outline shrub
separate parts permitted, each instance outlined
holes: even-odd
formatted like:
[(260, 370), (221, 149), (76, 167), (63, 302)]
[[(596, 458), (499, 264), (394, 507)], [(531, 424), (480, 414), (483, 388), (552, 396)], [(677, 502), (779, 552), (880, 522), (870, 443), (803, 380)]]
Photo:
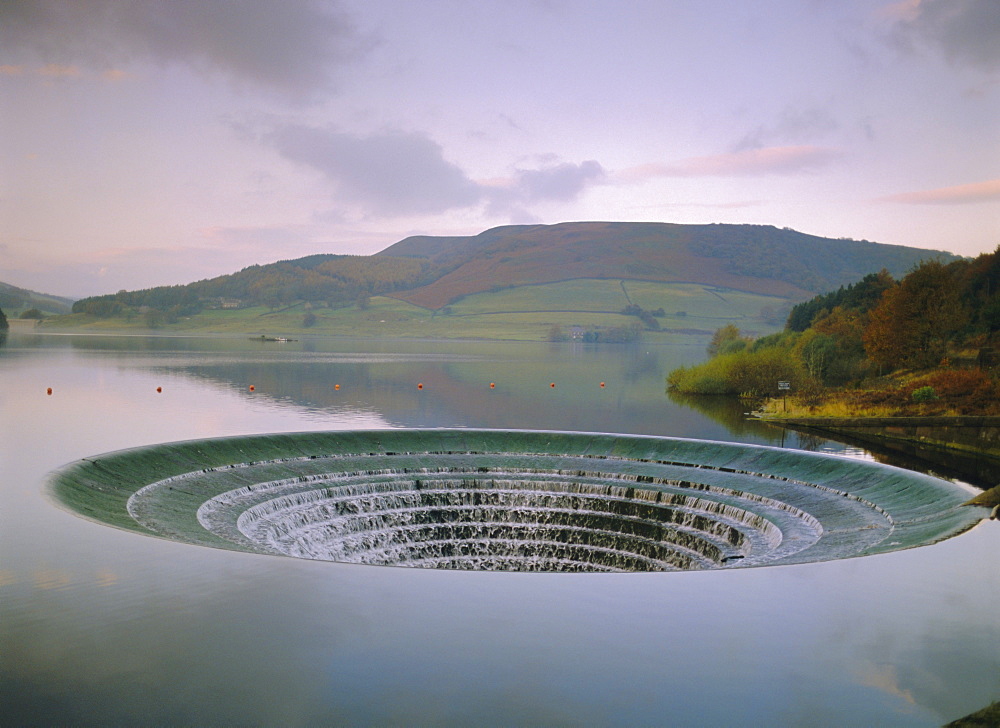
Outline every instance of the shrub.
[(939, 399), (939, 398), (934, 388), (930, 386), (925, 386), (914, 390), (911, 394), (911, 398), (918, 403), (925, 403), (934, 401)]
[(740, 331), (734, 324), (727, 324), (716, 331), (706, 350), (709, 357), (714, 357), (722, 353), (722, 347), (728, 342), (741, 339)]
[(979, 368), (971, 369), (954, 369), (939, 371), (920, 378), (912, 383), (915, 392), (924, 387), (933, 389), (939, 399), (958, 412), (985, 414), (1000, 413), (1000, 382), (990, 377), (989, 373)]
[(769, 348), (752, 353), (745, 350), (728, 354), (721, 354), (700, 365), (680, 368), (671, 372), (667, 380), (668, 388), (675, 391), (694, 394), (718, 394), (763, 396), (776, 393), (777, 381), (789, 381), (795, 389), (806, 386), (811, 381), (803, 368), (787, 351), (777, 348)]
[(711, 395), (732, 394), (731, 389), (728, 385), (723, 370), (719, 365), (722, 360), (715, 358), (699, 366), (691, 367), (682, 367), (672, 371), (667, 378), (668, 390), (690, 394)]
[(932, 388), (943, 397), (960, 396), (975, 394), (981, 392), (986, 393), (993, 389), (993, 382), (987, 374), (981, 369), (953, 369), (937, 372), (921, 379), (922, 383)]
[(764, 336), (754, 340), (750, 346), (750, 352), (756, 352), (762, 349), (779, 347), (782, 348), (787, 348), (794, 345), (799, 335), (795, 332), (786, 331), (783, 331)]
[(744, 339), (731, 339), (724, 342), (718, 349), (718, 355), (724, 355), (736, 353), (747, 349), (749, 343)]
[(550, 327), (547, 336), (548, 341), (553, 342), (560, 342), (567, 341), (571, 338), (560, 325), (555, 324)]

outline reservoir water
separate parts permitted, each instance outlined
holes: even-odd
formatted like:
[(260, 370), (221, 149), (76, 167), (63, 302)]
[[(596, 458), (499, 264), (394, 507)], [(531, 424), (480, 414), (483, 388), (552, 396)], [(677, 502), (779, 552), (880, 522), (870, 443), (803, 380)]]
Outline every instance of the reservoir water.
[(637, 574), (456, 572), (321, 562), (221, 550), (145, 537), (87, 521), (56, 507), (44, 493), (49, 473), (73, 461), (114, 450), (181, 440), (272, 432), (440, 427), (565, 430), (699, 438), (819, 451), (870, 460), (862, 450), (745, 421), (738, 404), (720, 402), (701, 410), (670, 400), (663, 392), (667, 370), (700, 359), (704, 348), (556, 344), (316, 340), (282, 343), (227, 339), (11, 335), (0, 349), (0, 720), (3, 724), (454, 725), (836, 725), (937, 726), (1000, 699), (1000, 522), (985, 522), (956, 538), (921, 548), (847, 560), (739, 570)]

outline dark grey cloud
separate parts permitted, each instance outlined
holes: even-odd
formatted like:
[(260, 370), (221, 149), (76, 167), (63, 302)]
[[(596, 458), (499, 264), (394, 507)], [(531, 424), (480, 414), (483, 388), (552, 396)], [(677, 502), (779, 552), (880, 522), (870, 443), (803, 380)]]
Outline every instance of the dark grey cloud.
[(939, 46), (950, 59), (990, 70), (1000, 69), (1000, 3), (995, 0), (923, 0), (900, 22), (899, 29), (905, 42), (915, 37)]
[(459, 167), (446, 159), (442, 147), (424, 134), (414, 132), (388, 131), (362, 136), (327, 129), (294, 124), (275, 125), (260, 136), (261, 141), (290, 161), (315, 169), (336, 185), (337, 197), (382, 215), (432, 214), (485, 203), (490, 214), (525, 216), (530, 205), (547, 201), (570, 201), (579, 196), (585, 188), (604, 179), (605, 171), (597, 161), (555, 164), (536, 169), (518, 169), (512, 177), (493, 184), (483, 184), (472, 179)]
[(338, 197), (362, 205), (368, 209), (383, 214), (439, 213), (452, 208), (471, 206), (480, 200), (484, 191), (458, 167), (445, 159), (441, 146), (422, 134), (391, 131), (363, 137), (329, 130), (297, 125), (285, 125), (265, 134), (262, 139), (288, 160), (316, 169), (336, 184)]
[(78, 64), (103, 70), (122, 67), (138, 60), (167, 64), (178, 63), (223, 76), (239, 84), (263, 87), (291, 97), (309, 97), (329, 91), (338, 70), (363, 52), (368, 44), (357, 33), (349, 18), (335, 4), (304, 0), (281, 2), (266, 0), (144, 0), (137, 2), (118, 0), (3, 0), (0, 4), (0, 46), (6, 55), (29, 52), (45, 63)]

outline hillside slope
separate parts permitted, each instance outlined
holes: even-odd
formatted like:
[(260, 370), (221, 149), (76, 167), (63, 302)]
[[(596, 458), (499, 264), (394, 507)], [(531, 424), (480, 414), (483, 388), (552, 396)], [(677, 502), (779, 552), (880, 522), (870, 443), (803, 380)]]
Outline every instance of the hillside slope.
[(17, 287), (0, 281), (0, 309), (5, 310), (8, 316), (15, 317), (21, 312), (27, 309), (36, 308), (45, 313), (54, 314), (64, 314), (69, 312), (73, 303), (73, 299), (41, 293)]
[(376, 255), (423, 259), (446, 272), (428, 285), (390, 294), (402, 300), (436, 310), (467, 295), (505, 287), (587, 278), (606, 278), (704, 284), (798, 300), (857, 281), (867, 274), (884, 268), (899, 276), (923, 259), (936, 258), (947, 261), (957, 257), (949, 253), (860, 241), (824, 238), (770, 226), (713, 224), (689, 225), (662, 223), (573, 222), (550, 225), (509, 226), (490, 229), (476, 236), (458, 237), (415, 236), (402, 240)]
[(131, 308), (146, 307), (168, 312), (173, 316), (195, 314), (206, 308), (241, 308), (264, 305), (273, 309), (305, 301), (331, 305), (347, 305), (358, 298), (400, 289), (409, 289), (435, 279), (440, 274), (428, 261), (412, 258), (315, 254), (301, 258), (262, 265), (253, 265), (234, 273), (183, 285), (159, 287), (91, 297), (75, 302), (73, 312), (105, 317), (119, 315)]
[[(321, 254), (245, 268), (239, 272), (189, 284), (119, 292), (76, 301), (72, 312), (102, 320), (142, 318), (149, 327), (177, 324), (182, 318), (209, 316), (212, 311), (245, 311), (260, 306), (272, 312), (303, 306), (310, 310), (366, 307), (371, 297), (383, 296), (430, 313), (458, 313), (456, 303), (471, 295), (570, 282), (573, 300), (584, 300), (601, 281), (615, 281), (624, 292), (626, 282), (695, 287), (711, 298), (723, 290), (770, 298), (768, 302), (758, 301), (755, 310), (777, 310), (856, 281), (882, 268), (899, 277), (924, 258), (955, 259), (952, 254), (859, 241), (821, 238), (786, 229), (752, 225), (686, 225), (659, 223), (574, 222), (551, 225), (504, 226), (470, 236), (407, 238), (370, 257)], [(627, 299), (609, 310), (617, 314), (631, 304), (667, 312), (692, 312), (701, 308), (676, 299), (676, 292), (656, 296), (654, 306)], [(537, 295), (526, 291), (514, 310), (496, 309), (496, 313), (531, 312), (522, 305)], [(550, 302), (553, 311), (582, 308), (569, 300)]]

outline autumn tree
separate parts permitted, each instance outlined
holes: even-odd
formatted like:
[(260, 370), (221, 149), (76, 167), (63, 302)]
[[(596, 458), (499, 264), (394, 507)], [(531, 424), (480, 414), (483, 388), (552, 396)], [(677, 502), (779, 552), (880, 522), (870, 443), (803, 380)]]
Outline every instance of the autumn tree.
[(885, 291), (879, 303), (869, 314), (869, 320), (863, 334), (864, 348), (870, 359), (881, 367), (891, 370), (902, 367), (921, 368), (938, 364), (944, 356), (949, 341), (967, 321), (968, 317), (948, 268), (937, 261), (929, 261), (921, 264), (907, 275), (899, 284)]
[(971, 333), (993, 335), (1000, 330), (1000, 245), (994, 252), (981, 255), (969, 263), (961, 278), (961, 285), (963, 302), (971, 312)]
[(876, 306), (884, 292), (894, 285), (894, 280), (887, 270), (883, 269), (877, 273), (868, 274), (859, 282), (829, 293), (817, 296), (810, 300), (796, 305), (792, 308), (786, 323), (786, 329), (802, 332), (813, 325), (814, 321), (827, 315), (836, 308), (862, 313), (866, 313)]
[(842, 384), (863, 375), (866, 361), (863, 335), (868, 316), (857, 309), (845, 308), (838, 306), (828, 313), (817, 317), (810, 330), (827, 337), (833, 346), (820, 377), (823, 382), (829, 384)]
[(746, 347), (749, 340), (741, 335), (740, 329), (733, 324), (728, 324), (716, 330), (707, 348), (707, 352), (710, 357), (714, 357), (724, 353), (731, 353), (735, 351)]
[(797, 360), (801, 361), (810, 376), (818, 380), (825, 381), (829, 369), (837, 354), (837, 343), (834, 337), (811, 328), (800, 336), (792, 350), (793, 354)]

